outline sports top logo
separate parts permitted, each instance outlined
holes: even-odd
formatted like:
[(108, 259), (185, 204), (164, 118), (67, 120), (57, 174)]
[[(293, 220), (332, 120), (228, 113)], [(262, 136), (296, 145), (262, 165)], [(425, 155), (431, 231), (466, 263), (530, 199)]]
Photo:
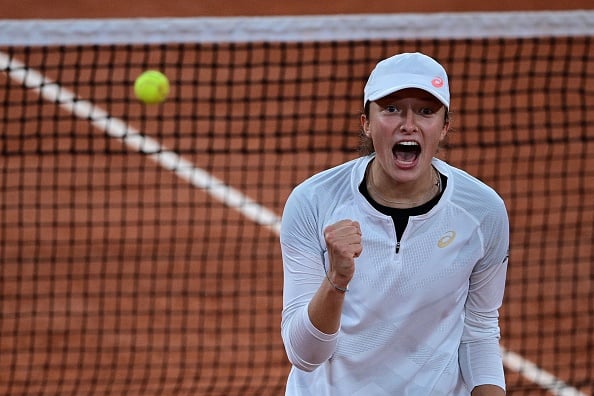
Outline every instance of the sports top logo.
[(444, 248), (451, 244), (454, 240), (456, 236), (456, 232), (452, 230), (447, 232), (438, 240), (437, 245), (440, 248)]

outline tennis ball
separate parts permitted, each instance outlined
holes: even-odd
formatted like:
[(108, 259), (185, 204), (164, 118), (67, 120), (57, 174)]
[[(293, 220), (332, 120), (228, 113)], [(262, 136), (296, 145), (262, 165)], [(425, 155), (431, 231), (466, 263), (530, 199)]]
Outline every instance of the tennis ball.
[(170, 86), (168, 78), (162, 73), (156, 70), (149, 70), (140, 74), (135, 81), (134, 86), (134, 92), (138, 100), (146, 104), (157, 104), (163, 102), (167, 97), (170, 90)]

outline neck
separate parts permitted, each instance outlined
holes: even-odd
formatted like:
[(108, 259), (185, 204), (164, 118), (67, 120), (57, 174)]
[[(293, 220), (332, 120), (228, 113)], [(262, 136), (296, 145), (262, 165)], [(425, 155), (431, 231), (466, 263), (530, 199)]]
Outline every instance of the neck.
[[(385, 206), (397, 208), (410, 208), (422, 205), (441, 193), (442, 189), (441, 184), (441, 179), (438, 171), (432, 165), (429, 173), (428, 182), (422, 183), (422, 188), (412, 193), (408, 196), (402, 193), (399, 197), (393, 192), (397, 191), (392, 184), (391, 189), (381, 188), (376, 181), (374, 168), (371, 164), (368, 169), (366, 176), (366, 183), (369, 194), (376, 202)], [(386, 193), (387, 190), (391, 191)]]

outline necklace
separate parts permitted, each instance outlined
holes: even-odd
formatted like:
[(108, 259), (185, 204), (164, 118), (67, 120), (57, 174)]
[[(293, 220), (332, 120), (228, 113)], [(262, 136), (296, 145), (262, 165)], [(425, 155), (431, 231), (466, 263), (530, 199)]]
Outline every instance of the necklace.
[(379, 191), (374, 182), (373, 177), (373, 173), (370, 166), (367, 174), (369, 182), (367, 184), (368, 189), (377, 197), (382, 201), (389, 204), (401, 206), (405, 205), (409, 207), (414, 207), (427, 202), (442, 192), (441, 179), (439, 173), (433, 165), (432, 167), (432, 174), (434, 178), (434, 182), (429, 191), (419, 199), (415, 201), (399, 201), (390, 199), (383, 196)]

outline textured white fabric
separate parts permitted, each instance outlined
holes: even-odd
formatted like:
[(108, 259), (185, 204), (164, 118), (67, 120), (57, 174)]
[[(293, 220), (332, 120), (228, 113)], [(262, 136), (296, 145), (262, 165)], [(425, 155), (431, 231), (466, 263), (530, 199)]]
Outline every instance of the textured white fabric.
[[(498, 309), (502, 302), (506, 274), (509, 234), (507, 213), (502, 199), (490, 188), (472, 176), (434, 158), (434, 166), (448, 178), (447, 187), (437, 205), (424, 215), (411, 217), (402, 238), (400, 249), (396, 254), (396, 237), (392, 219), (376, 211), (357, 190), (371, 156), (357, 159), (315, 175), (294, 189), (287, 201), (282, 220), (280, 236), (285, 274), (281, 331), (287, 354), (293, 366), (288, 379), (286, 395), (468, 395), (472, 387), (486, 382), (505, 387), (499, 347)], [(324, 265), (328, 265), (322, 229), (346, 217), (361, 223), (363, 252), (356, 260), (356, 270), (345, 298), (340, 331), (334, 335), (324, 335), (312, 326), (307, 313), (307, 305), (325, 278)], [(465, 357), (459, 360), (459, 348)]]

